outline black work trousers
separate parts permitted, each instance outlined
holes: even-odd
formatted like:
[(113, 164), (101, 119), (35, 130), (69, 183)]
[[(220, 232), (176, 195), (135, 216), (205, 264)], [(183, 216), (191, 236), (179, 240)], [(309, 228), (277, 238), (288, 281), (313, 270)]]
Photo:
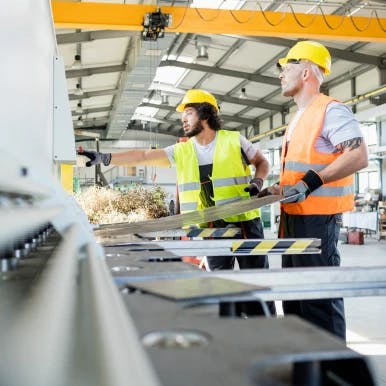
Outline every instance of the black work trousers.
[[(289, 255), (283, 255), (282, 260), (282, 268), (297, 267), (307, 267), (336, 266), (340, 266), (340, 256), (337, 246), (342, 218), (342, 214), (328, 215), (294, 215), (286, 214), (282, 210), (280, 224), (280, 235), (285, 238), (316, 238), (321, 239), (321, 254)], [(284, 301), (283, 306), (284, 314), (295, 314), (345, 340), (346, 335), (346, 331), (344, 311), (344, 303), (342, 298), (335, 298), (333, 299), (322, 299), (299, 301)]]
[[(244, 256), (207, 256), (208, 265), (211, 271), (218, 270), (230, 270), (234, 268), (235, 260), (237, 258), (240, 269), (246, 269), (269, 268), (268, 259), (267, 255), (248, 255)], [(251, 220), (231, 223), (233, 225), (240, 228), (244, 239), (264, 239), (264, 232), (260, 217)], [(252, 302), (240, 302), (237, 306), (237, 314), (249, 316), (264, 315), (260, 302), (250, 301)], [(220, 220), (213, 223), (213, 227), (224, 227), (229, 226), (230, 223)], [(266, 302), (271, 315), (276, 315), (276, 311), (274, 302)], [(233, 238), (237, 239), (240, 237), (236, 236)]]

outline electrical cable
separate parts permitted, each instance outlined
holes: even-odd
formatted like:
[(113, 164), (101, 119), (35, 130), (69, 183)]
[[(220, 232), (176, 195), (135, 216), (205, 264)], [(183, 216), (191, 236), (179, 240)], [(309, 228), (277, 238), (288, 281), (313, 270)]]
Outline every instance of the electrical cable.
[(176, 29), (180, 27), (183, 23), (185, 19), (188, 8), (189, 10), (189, 5), (191, 2), (192, 1), (188, 0), (187, 5), (183, 8), (185, 8), (184, 11), (183, 15), (180, 21), (176, 26), (172, 27), (171, 26), (167, 28), (170, 30)]
[(318, 4), (318, 7), (317, 7), (320, 11), (324, 21), (327, 26), (330, 30), (335, 30), (339, 28), (343, 23), (345, 19), (346, 15), (342, 15), (340, 22), (336, 27), (332, 27), (328, 21), (326, 16), (322, 9)]
[(206, 19), (204, 18), (199, 10), (199, 8), (193, 7), (193, 8), (201, 19), (204, 21), (208, 22), (213, 21), (218, 18), (221, 9), (220, 8), (224, 3), (227, 0), (223, 0), (219, 6), (218, 5), (217, 11), (218, 11), (216, 15), (213, 17), (209, 19)]
[[(346, 14), (342, 15), (338, 24), (334, 26), (329, 22), (326, 14), (321, 6), (317, 4), (316, 8), (319, 10), (325, 24), (332, 31), (339, 29), (347, 18), (349, 19), (355, 29), (359, 32), (363, 32), (368, 29), (373, 19), (375, 19), (380, 29), (384, 32), (386, 32), (386, 28), (382, 24), (379, 16), (377, 10), (371, 10), (369, 19), (365, 27), (360, 28), (352, 15)], [(314, 13), (311, 21), (306, 24), (302, 22), (291, 4), (286, 4), (297, 25), (305, 29), (311, 27), (315, 20), (318, 13)], [(278, 22), (271, 22), (259, 1), (255, 1), (266, 23), (272, 27), (276, 27), (283, 23), (287, 17), (287, 13), (281, 12), (282, 16)], [(217, 19), (220, 13), (220, 7), (224, 4), (226, 0), (223, 0), (217, 8), (217, 14), (211, 18), (205, 18), (203, 14), (200, 10), (200, 8), (194, 7), (193, 8), (201, 20), (205, 22), (211, 22)], [(193, 2), (190, 0), (186, 4), (183, 16), (177, 25), (169, 28), (171, 30), (179, 28), (183, 24), (188, 9)], [(249, 23), (255, 15), (251, 14), (247, 20), (243, 21), (237, 17), (233, 10), (229, 10), (232, 17), (237, 23), (242, 24)], [(351, 10), (347, 9), (347, 13)]]
[[(288, 4), (288, 6), (291, 12), (293, 17), (298, 25), (302, 28), (307, 28), (311, 27), (311, 26), (314, 22), (316, 18), (317, 14), (315, 13), (311, 15), (313, 15), (311, 20), (307, 25), (302, 23), (301, 22), (291, 4)], [(312, 16), (308, 14), (307, 17)]]

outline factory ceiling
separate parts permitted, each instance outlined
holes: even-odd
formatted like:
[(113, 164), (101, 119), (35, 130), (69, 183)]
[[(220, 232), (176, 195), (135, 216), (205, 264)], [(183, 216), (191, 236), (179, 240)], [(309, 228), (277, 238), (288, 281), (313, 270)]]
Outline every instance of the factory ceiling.
[[(180, 114), (174, 110), (186, 91), (191, 88), (202, 88), (214, 94), (219, 101), (223, 128), (243, 131), (248, 138), (257, 138), (261, 133), (261, 123), (268, 121), (270, 130), (277, 130), (288, 121), (288, 114), (293, 106), (289, 100), (281, 95), (276, 63), (296, 41), (309, 38), (319, 41), (328, 47), (333, 57), (332, 73), (322, 86), (325, 93), (347, 82), (350, 88), (351, 104), (366, 100), (366, 106), (386, 103), (386, 2), (354, 0), (254, 1), (226, 0), (160, 1), (156, 4), (164, 14), (170, 14), (169, 28), (165, 28), (165, 35), (155, 40), (142, 41), (144, 15), (148, 12), (156, 12), (156, 7), (139, 1), (106, 0), (98, 2), (52, 2), (59, 54), (64, 57), (68, 90), (74, 125), (79, 140), (95, 133), (105, 140), (140, 140), (158, 137), (175, 141), (181, 134)], [(379, 77), (379, 88), (366, 90), (366, 95), (356, 93), (355, 78), (367, 73), (373, 74), (375, 68)]]

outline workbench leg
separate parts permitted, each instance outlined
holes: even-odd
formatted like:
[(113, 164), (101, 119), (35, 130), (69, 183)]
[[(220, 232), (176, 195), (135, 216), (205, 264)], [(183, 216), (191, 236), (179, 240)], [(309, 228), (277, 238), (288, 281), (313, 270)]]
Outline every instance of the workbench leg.
[(304, 362), (295, 362), (293, 365), (293, 385), (302, 386), (321, 386), (321, 378), (320, 361), (306, 361)]

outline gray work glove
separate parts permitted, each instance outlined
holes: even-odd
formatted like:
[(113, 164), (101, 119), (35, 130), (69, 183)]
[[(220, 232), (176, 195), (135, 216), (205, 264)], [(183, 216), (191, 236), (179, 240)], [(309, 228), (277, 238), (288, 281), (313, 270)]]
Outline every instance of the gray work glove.
[(292, 203), (301, 202), (305, 200), (312, 192), (318, 188), (323, 185), (323, 181), (319, 174), (310, 168), (300, 181), (290, 188), (284, 192), (284, 199), (281, 201), (284, 203)]
[(258, 195), (262, 188), (263, 184), (263, 179), (261, 178), (253, 178), (250, 182), (250, 183), (244, 190), (245, 192), (249, 192), (250, 196), (254, 196)]
[(102, 153), (90, 150), (83, 150), (81, 147), (77, 152), (77, 154), (87, 157), (90, 160), (86, 162), (86, 166), (89, 167), (94, 165), (98, 165), (102, 163), (106, 166), (110, 165), (111, 159), (111, 153)]

